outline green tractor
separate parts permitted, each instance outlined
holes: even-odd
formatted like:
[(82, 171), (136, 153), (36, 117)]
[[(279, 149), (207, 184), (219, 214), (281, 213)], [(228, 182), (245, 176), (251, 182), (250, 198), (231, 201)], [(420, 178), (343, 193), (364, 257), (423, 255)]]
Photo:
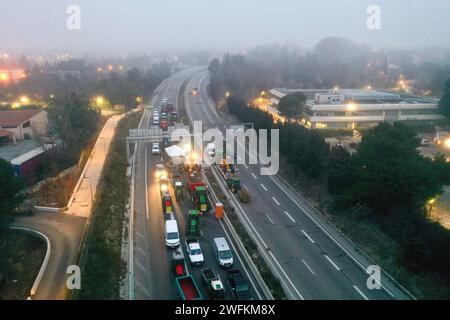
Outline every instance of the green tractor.
[(195, 189), (192, 194), (193, 198), (192, 198), (194, 207), (197, 211), (198, 210), (203, 213), (207, 212), (209, 208), (208, 207), (207, 191), (205, 185), (200, 185), (202, 186), (196, 186)]
[(186, 228), (186, 233), (192, 235), (199, 235), (200, 233), (201, 228), (202, 216), (201, 212), (198, 210), (189, 210)]
[(226, 180), (227, 186), (233, 193), (237, 193), (240, 189), (241, 191), (240, 178), (236, 176), (232, 176), (227, 179)]

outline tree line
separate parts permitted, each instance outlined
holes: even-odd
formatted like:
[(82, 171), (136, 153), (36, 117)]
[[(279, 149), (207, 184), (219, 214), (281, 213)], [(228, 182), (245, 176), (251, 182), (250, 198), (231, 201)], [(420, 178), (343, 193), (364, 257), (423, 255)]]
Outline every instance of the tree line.
[(351, 154), (340, 144), (331, 148), (316, 130), (310, 130), (299, 125), (288, 123), (276, 123), (269, 114), (249, 105), (241, 98), (231, 95), (226, 102), (228, 110), (242, 121), (254, 123), (254, 129), (280, 129), (280, 153), (286, 157), (293, 166), (326, 184), (334, 199), (334, 206), (336, 214), (342, 210), (356, 210), (363, 215), (371, 215), (386, 233), (396, 240), (400, 247), (396, 259), (410, 270), (417, 272), (430, 272), (440, 274), (446, 283), (450, 286), (450, 232), (437, 223), (429, 219), (430, 202), (443, 192), (443, 187), (450, 184), (450, 165), (443, 154), (438, 154), (432, 159), (420, 155), (417, 148), (421, 144), (415, 132), (403, 123), (383, 123), (372, 129), (365, 131), (362, 140), (355, 153)]

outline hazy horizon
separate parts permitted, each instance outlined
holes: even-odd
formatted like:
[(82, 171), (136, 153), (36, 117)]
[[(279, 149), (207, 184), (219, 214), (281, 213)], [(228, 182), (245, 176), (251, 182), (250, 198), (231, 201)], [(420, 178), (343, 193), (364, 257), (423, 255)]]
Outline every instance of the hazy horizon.
[[(389, 47), (448, 47), (450, 43), (450, 21), (447, 16), (450, 11), (450, 0), (420, 0), (412, 2), (405, 0), (347, 0), (335, 1), (325, 0), (306, 3), (292, 0), (276, 1), (272, 0), (220, 1), (194, 0), (187, 2), (151, 1), (83, 0), (73, 1), (32, 0), (28, 1), (4, 0), (0, 2), (0, 52), (42, 53), (60, 51), (81, 54), (121, 55), (194, 50), (227, 51), (245, 50), (256, 45), (292, 43), (302, 48), (309, 49), (326, 37), (332, 36), (344, 38), (376, 48)], [(65, 12), (69, 5), (78, 5), (81, 10), (81, 30), (70, 30), (65, 26), (69, 15)], [(368, 15), (365, 10), (373, 4), (381, 8), (381, 30), (369, 30), (366, 25)]]

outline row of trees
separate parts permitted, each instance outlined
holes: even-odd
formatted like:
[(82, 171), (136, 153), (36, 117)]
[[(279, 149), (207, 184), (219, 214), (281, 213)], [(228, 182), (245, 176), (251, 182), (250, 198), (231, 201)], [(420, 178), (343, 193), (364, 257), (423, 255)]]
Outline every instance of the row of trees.
[(280, 153), (287, 157), (291, 163), (305, 172), (312, 177), (319, 177), (325, 167), (327, 161), (329, 150), (329, 146), (324, 140), (316, 131), (307, 129), (299, 125), (288, 123), (275, 123), (273, 118), (267, 113), (253, 107), (248, 107), (245, 101), (238, 97), (230, 96), (227, 100), (227, 106), (230, 112), (235, 115), (243, 122), (253, 123), (255, 129), (279, 129), (280, 135)]
[(294, 45), (268, 45), (252, 48), (245, 54), (225, 54), (221, 61), (214, 59), (210, 66), (211, 76), (211, 95), (217, 101), (224, 97), (226, 90), (246, 99), (254, 98), (260, 91), (275, 87), (298, 88), (332, 88), (336, 86), (350, 88), (363, 88), (369, 85), (375, 88), (397, 88), (400, 77), (413, 80), (418, 93), (423, 92), (437, 96), (441, 95), (443, 91), (443, 82), (447, 79), (450, 72), (450, 53), (443, 50), (434, 52), (423, 51), (373, 50), (367, 46), (361, 45), (345, 39), (330, 37), (322, 40), (310, 51), (303, 50)]
[(439, 224), (428, 220), (429, 201), (442, 192), (443, 186), (450, 185), (450, 163), (446, 163), (445, 155), (439, 154), (432, 159), (421, 156), (417, 150), (420, 142), (414, 131), (405, 125), (400, 123), (389, 124), (383, 123), (365, 133), (356, 153), (351, 154), (341, 146), (336, 146), (331, 149), (327, 165), (328, 177), (328, 186), (331, 193), (335, 195), (335, 203), (338, 208), (348, 209), (358, 207), (366, 208), (362, 212), (370, 211), (375, 218), (393, 238), (397, 240), (401, 247), (398, 258), (411, 269), (436, 272), (440, 272), (450, 282), (450, 233)]
[(273, 118), (267, 113), (247, 105), (245, 101), (237, 97), (232, 96), (227, 99), (228, 110), (242, 121), (254, 123), (255, 129), (280, 129), (280, 153), (287, 157), (291, 164), (311, 176), (317, 178), (325, 178), (330, 192), (334, 195), (335, 205), (338, 210), (353, 210), (357, 208), (363, 212), (370, 212), (388, 234), (399, 242), (400, 248), (397, 258), (402, 264), (415, 271), (439, 272), (450, 282), (450, 233), (439, 224), (428, 219), (429, 201), (442, 192), (443, 186), (450, 185), (450, 166), (443, 154), (438, 154), (432, 159), (421, 156), (417, 150), (420, 140), (412, 129), (401, 123), (388, 124), (384, 123), (364, 133), (362, 141), (355, 153), (351, 154), (343, 147), (339, 145), (330, 148), (318, 132), (293, 124), (274, 123)]
[(127, 71), (120, 71), (115, 69), (109, 72), (97, 72), (95, 66), (83, 60), (73, 59), (75, 60), (64, 61), (56, 65), (49, 65), (41, 67), (37, 66), (31, 69), (26, 78), (16, 84), (0, 87), (0, 100), (12, 100), (23, 94), (27, 95), (34, 100), (52, 101), (53, 97), (63, 100), (70, 98), (71, 94), (74, 93), (87, 99), (101, 95), (112, 105), (124, 105), (125, 107), (132, 108), (138, 103), (136, 99), (138, 97), (148, 98), (159, 83), (170, 75), (172, 71), (172, 66), (166, 61), (159, 62), (145, 68), (131, 68)]

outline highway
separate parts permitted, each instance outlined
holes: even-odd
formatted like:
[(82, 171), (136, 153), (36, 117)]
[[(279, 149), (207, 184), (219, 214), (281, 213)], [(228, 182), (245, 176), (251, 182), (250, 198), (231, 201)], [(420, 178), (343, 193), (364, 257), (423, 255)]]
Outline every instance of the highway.
[[(134, 298), (139, 300), (150, 299), (160, 299), (167, 300), (177, 299), (174, 281), (171, 272), (171, 259), (173, 250), (166, 249), (164, 241), (164, 225), (165, 219), (177, 219), (184, 254), (185, 227), (186, 221), (185, 216), (192, 205), (187, 197), (182, 201), (176, 203), (173, 189), (170, 190), (174, 204), (174, 213), (170, 216), (163, 214), (159, 186), (155, 173), (155, 164), (162, 163), (162, 157), (155, 155), (151, 155), (151, 144), (139, 143), (137, 151), (135, 189), (134, 232)], [(206, 294), (200, 280), (200, 269), (204, 267), (211, 267), (220, 274), (226, 289), (226, 298), (231, 298), (231, 293), (226, 283), (226, 276), (225, 271), (220, 269), (212, 254), (212, 238), (219, 236), (225, 236), (232, 247), (235, 262), (233, 267), (242, 270), (251, 284), (251, 293), (255, 300), (260, 298), (251, 275), (243, 266), (240, 253), (235, 250), (235, 246), (211, 211), (204, 218), (204, 225), (202, 231), (202, 235), (199, 239), (204, 255), (205, 261), (202, 267), (192, 267), (188, 264), (189, 273), (191, 273), (205, 298)], [(150, 104), (157, 108), (163, 97), (167, 97), (169, 102), (178, 108), (178, 96), (183, 83), (198, 71), (198, 69), (190, 69), (174, 75), (166, 81), (155, 91)], [(151, 110), (146, 110), (142, 124), (143, 128), (151, 127)]]
[[(242, 204), (230, 193), (234, 205), (241, 210), (245, 219), (256, 236), (260, 245), (265, 248), (265, 254), (273, 269), (278, 273), (287, 295), (291, 299), (349, 299), (353, 300), (366, 299), (410, 299), (411, 297), (387, 276), (382, 272), (380, 289), (369, 290), (366, 284), (369, 275), (364, 270), (373, 263), (329, 223), (279, 176), (260, 176), (259, 165), (239, 165), (242, 186), (250, 192), (252, 201), (248, 204)], [(217, 127), (223, 130), (226, 124), (217, 112), (214, 103), (207, 93), (208, 75), (207, 70), (196, 73), (190, 80), (185, 91), (186, 108), (191, 121), (202, 121), (204, 127)], [(200, 95), (193, 96), (189, 93), (194, 88), (199, 88)]]

